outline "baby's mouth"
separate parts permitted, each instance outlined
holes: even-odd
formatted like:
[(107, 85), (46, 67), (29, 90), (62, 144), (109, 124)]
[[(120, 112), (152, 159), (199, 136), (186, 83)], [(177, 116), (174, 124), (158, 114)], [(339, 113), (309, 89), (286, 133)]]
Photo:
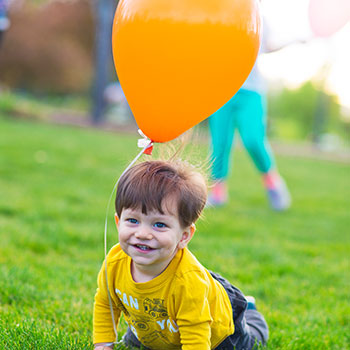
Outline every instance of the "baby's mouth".
[(136, 244), (133, 246), (143, 251), (149, 251), (154, 249), (146, 245), (138, 244)]

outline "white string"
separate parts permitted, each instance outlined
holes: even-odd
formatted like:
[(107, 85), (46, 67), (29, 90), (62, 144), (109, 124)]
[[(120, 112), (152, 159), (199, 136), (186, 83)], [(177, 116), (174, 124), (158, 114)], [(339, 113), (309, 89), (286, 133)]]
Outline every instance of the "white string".
[(118, 340), (118, 336), (116, 324), (114, 314), (111, 296), (109, 289), (107, 271), (107, 231), (108, 215), (111, 201), (113, 197), (115, 191), (118, 185), (120, 179), (134, 164), (140, 157), (143, 154), (146, 149), (152, 146), (152, 141), (148, 140), (150, 141), (145, 145), (140, 153), (136, 156), (122, 173), (116, 182), (110, 195), (107, 206), (105, 219), (104, 238), (104, 244), (105, 266), (105, 273), (106, 285), (108, 296), (109, 303), (112, 319), (113, 327), (116, 338), (116, 343)]

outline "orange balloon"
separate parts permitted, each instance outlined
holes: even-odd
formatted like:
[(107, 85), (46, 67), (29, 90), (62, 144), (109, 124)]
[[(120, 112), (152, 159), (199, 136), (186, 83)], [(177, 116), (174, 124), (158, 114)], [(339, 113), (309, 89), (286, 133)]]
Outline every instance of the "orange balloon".
[(114, 22), (112, 40), (114, 61), (119, 79), (127, 100), (139, 127), (148, 138), (155, 142), (165, 142), (173, 139), (212, 114), (227, 102), (239, 89), (251, 71), (257, 56), (260, 44), (261, 24), (258, 0), (120, 0)]

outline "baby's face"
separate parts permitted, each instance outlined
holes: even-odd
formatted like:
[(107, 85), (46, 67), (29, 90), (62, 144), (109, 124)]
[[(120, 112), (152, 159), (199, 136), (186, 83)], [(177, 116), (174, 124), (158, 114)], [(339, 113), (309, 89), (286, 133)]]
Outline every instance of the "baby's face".
[(188, 244), (187, 240), (191, 234), (191, 228), (182, 228), (177, 214), (170, 212), (168, 208), (176, 207), (171, 203), (172, 199), (164, 200), (163, 210), (163, 214), (157, 211), (147, 212), (147, 215), (142, 212), (141, 208), (135, 209), (123, 209), (117, 225), (119, 234), (119, 242), (124, 252), (132, 258), (132, 272), (134, 279), (141, 274), (147, 274), (152, 279), (161, 273), (168, 265), (179, 249), (183, 248)]

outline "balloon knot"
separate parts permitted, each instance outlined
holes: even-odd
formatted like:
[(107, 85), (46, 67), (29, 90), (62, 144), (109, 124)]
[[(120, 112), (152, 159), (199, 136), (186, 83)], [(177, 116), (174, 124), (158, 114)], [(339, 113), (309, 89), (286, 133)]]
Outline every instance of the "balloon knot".
[(138, 139), (138, 147), (143, 148), (144, 148), (143, 154), (151, 155), (153, 150), (153, 143), (147, 136), (143, 134), (143, 133), (139, 128), (138, 133), (143, 137), (142, 139)]
[(149, 143), (151, 144), (145, 149), (143, 153), (147, 155), (152, 155), (153, 147), (153, 143)]

